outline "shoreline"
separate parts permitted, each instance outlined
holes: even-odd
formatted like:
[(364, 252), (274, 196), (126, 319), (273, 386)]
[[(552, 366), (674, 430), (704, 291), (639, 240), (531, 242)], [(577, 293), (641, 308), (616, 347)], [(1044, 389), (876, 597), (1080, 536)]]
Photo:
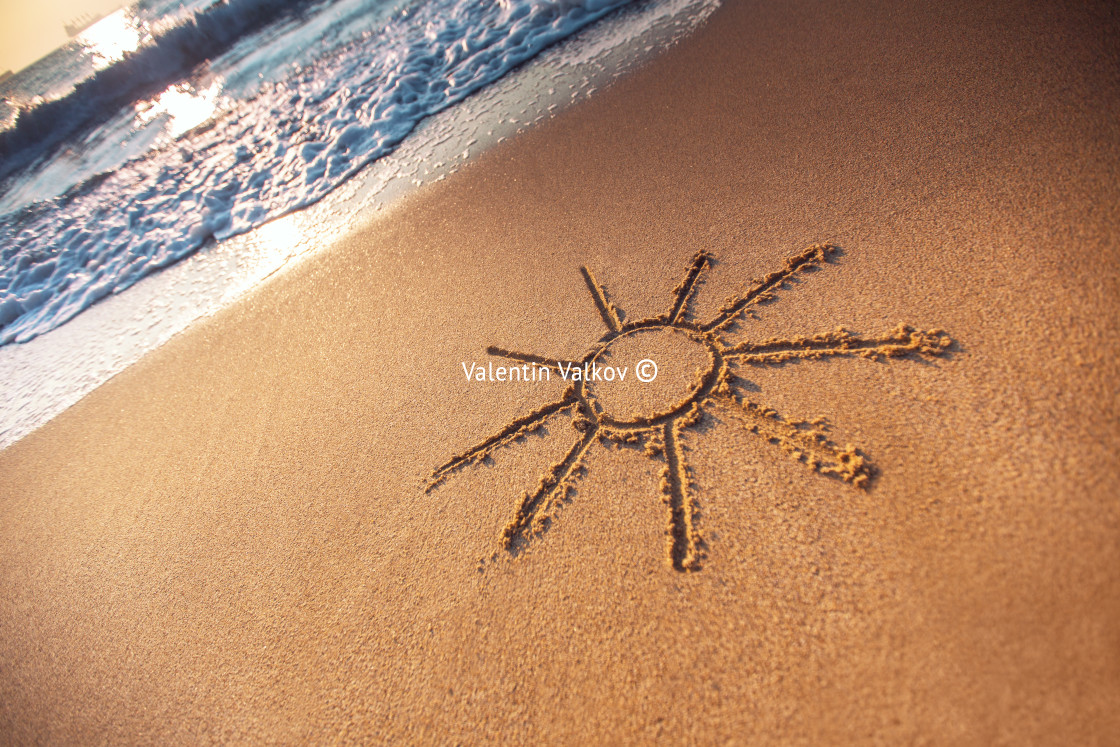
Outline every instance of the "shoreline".
[[(1120, 632), (1120, 517), (1114, 491), (1120, 476), (1120, 323), (1110, 311), (1120, 297), (1120, 94), (1107, 72), (1117, 25), (1106, 4), (818, 4), (728, 0), (695, 35), (583, 102), (491, 149), (443, 180), (414, 192), (353, 234), (165, 343), (0, 455), (0, 725), (14, 741), (787, 742), (1103, 742), (1119, 731), (1120, 666), (1113, 649)], [(666, 312), (693, 320), (729, 320), (721, 342), (742, 357), (708, 380), (695, 412), (670, 412), (640, 443), (612, 432), (556, 379), (529, 387), (479, 387), (458, 378), (458, 364), (497, 348), (578, 361), (611, 330)], [(953, 340), (942, 355), (749, 357), (749, 353), (900, 338), (900, 324)], [(687, 358), (665, 349), (666, 368)]]
[(122, 294), (110, 294), (63, 325), (28, 342), (0, 346), (0, 379), (5, 380), (5, 396), (0, 403), (0, 450), (33, 431), (170, 338), (251, 293), (273, 276), (328, 249), (341, 236), (350, 235), (424, 186), (447, 178), (472, 158), (594, 94), (595, 90), (646, 63), (659, 43), (672, 46), (706, 21), (713, 9), (712, 0), (669, 0), (634, 8), (624, 8), (549, 49), (533, 60), (448, 110), (424, 120), (397, 149), (367, 167), (318, 202), (274, 219), (251, 231), (208, 246), (137, 283)]

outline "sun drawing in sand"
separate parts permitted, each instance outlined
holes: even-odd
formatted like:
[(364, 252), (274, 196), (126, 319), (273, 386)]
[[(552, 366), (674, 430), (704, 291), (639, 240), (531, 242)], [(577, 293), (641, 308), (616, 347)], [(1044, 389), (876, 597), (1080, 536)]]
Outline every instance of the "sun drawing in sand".
[(681, 433), (699, 423), (706, 407), (726, 406), (741, 417), (747, 428), (811, 468), (865, 489), (875, 470), (855, 446), (837, 446), (824, 432), (822, 419), (810, 423), (788, 420), (747, 396), (736, 373), (740, 366), (778, 364), (795, 359), (818, 359), (835, 356), (861, 356), (874, 359), (907, 356), (935, 357), (945, 354), (953, 343), (941, 330), (923, 331), (903, 325), (885, 334), (864, 338), (841, 329), (812, 336), (729, 343), (722, 338), (728, 329), (757, 305), (774, 298), (795, 275), (821, 266), (838, 250), (832, 245), (815, 245), (786, 260), (783, 268), (756, 282), (743, 294), (729, 299), (712, 319), (702, 323), (691, 320), (691, 304), (700, 279), (713, 258), (705, 251), (697, 253), (663, 315), (624, 323), (603, 287), (586, 266), (580, 269), (607, 331), (580, 360), (566, 360), (493, 347), (486, 348), (491, 355), (558, 371), (598, 364), (621, 352), (633, 358), (651, 357), (672, 347), (676, 358), (691, 361), (696, 373), (673, 394), (662, 391), (635, 409), (618, 405), (605, 385), (595, 381), (573, 381), (560, 398), (508, 424), (505, 428), (434, 470), (426, 491), (431, 492), (457, 471), (487, 458), (496, 450), (541, 429), (547, 420), (561, 413), (570, 412), (574, 441), (565, 456), (545, 471), (534, 491), (523, 493), (515, 515), (505, 528), (501, 542), (513, 554), (544, 532), (585, 471), (584, 459), (592, 444), (614, 442), (640, 446), (648, 456), (663, 462), (660, 491), (667, 508), (667, 560), (677, 571), (699, 570), (705, 547), (697, 525), (698, 509)]

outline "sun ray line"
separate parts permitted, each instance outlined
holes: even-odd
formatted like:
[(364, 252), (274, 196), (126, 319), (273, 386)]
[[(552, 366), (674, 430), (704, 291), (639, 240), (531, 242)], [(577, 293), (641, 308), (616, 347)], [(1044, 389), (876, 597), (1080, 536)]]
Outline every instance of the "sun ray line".
[(869, 338), (862, 338), (842, 328), (810, 337), (797, 337), (790, 339), (771, 339), (760, 342), (744, 342), (723, 350), (724, 358), (742, 363), (779, 363), (795, 359), (817, 359), (834, 356), (857, 355), (870, 358), (887, 357), (899, 357), (916, 354), (926, 357), (936, 357), (947, 353), (953, 341), (941, 330), (918, 330), (903, 324), (891, 331)]
[(682, 315), (687, 312), (696, 289), (696, 284), (704, 270), (710, 262), (712, 254), (702, 250), (697, 252), (685, 277), (674, 290), (674, 301), (668, 315), (668, 324), (675, 324)]
[(695, 525), (696, 515), (696, 504), (689, 490), (689, 477), (684, 450), (679, 438), (680, 422), (674, 421), (665, 424), (663, 428), (663, 439), (666, 464), (662, 477), (662, 491), (669, 505), (668, 540), (670, 561), (674, 569), (680, 571), (698, 571), (701, 557), (701, 539)]
[(577, 405), (578, 401), (574, 388), (570, 388), (560, 400), (553, 401), (522, 417), (516, 419), (500, 431), (462, 453), (453, 457), (443, 465), (434, 470), (424, 493), (430, 493), (453, 473), (473, 463), (480, 461), (497, 449), (519, 438), (530, 434), (542, 426), (545, 420), (554, 414)]
[(526, 363), (534, 363), (540, 366), (552, 369), (561, 370), (561, 367), (569, 367), (578, 365), (576, 362), (543, 356), (535, 354), (509, 350), (496, 346), (488, 346), (486, 349), (487, 354), (494, 356), (520, 361)]
[(602, 320), (611, 332), (618, 333), (621, 329), (621, 322), (618, 315), (617, 310), (608, 298), (604, 289), (598, 282), (587, 266), (581, 266), (580, 270), (591, 293)]
[(799, 254), (787, 259), (783, 268), (770, 274), (758, 281), (743, 295), (731, 298), (720, 310), (716, 317), (700, 327), (704, 331), (718, 330), (727, 325), (750, 306), (773, 297), (772, 291), (801, 271), (824, 263), (828, 257), (837, 251), (837, 247), (829, 244), (817, 244), (807, 248)]
[(542, 476), (534, 493), (523, 492), (521, 503), (516, 514), (503, 531), (503, 542), (505, 549), (512, 550), (519, 539), (527, 543), (529, 532), (540, 533), (546, 528), (550, 518), (546, 514), (557, 501), (556, 495), (562, 491), (566, 493), (580, 477), (572, 475), (581, 464), (583, 457), (597, 436), (598, 427), (589, 424), (562, 460), (553, 464)]
[(786, 420), (775, 411), (747, 399), (737, 393), (723, 393), (719, 398), (737, 406), (735, 411), (742, 415), (747, 422), (747, 427), (770, 443), (777, 445), (794, 460), (805, 463), (822, 474), (834, 476), (859, 488), (867, 488), (875, 470), (855, 446), (849, 444), (842, 448), (829, 440), (819, 427), (821, 420), (814, 423), (799, 423)]

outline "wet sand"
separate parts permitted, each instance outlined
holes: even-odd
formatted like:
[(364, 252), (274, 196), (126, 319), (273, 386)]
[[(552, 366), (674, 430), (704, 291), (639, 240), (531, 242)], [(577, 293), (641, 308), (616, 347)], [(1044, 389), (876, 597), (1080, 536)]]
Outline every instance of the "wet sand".
[[(1120, 286), (1120, 100), (1116, 18), (1105, 5), (729, 3), (697, 35), (595, 97), (491, 151), (146, 357), (37, 432), (0, 453), (0, 733), (11, 743), (252, 741), (811, 743), (1108, 743), (1120, 729), (1120, 506)], [(578, 402), (518, 434), (505, 430), (565, 396), (568, 382), (469, 382), (460, 364), (490, 364), (487, 346), (580, 362), (611, 327), (674, 313), (683, 278), (690, 292), (679, 318), (699, 328), (811, 245), (837, 248), (746, 306), (720, 338), (729, 350), (845, 329), (853, 340), (883, 339), (901, 324), (953, 341), (946, 350), (727, 361), (739, 402), (713, 395), (676, 430), (638, 439), (588, 437)], [(519, 510), (555, 464), (571, 488), (545, 495), (549, 521), (517, 530)], [(439, 466), (503, 431), (512, 436), (428, 489)], [(830, 472), (827, 460), (850, 450), (868, 466)], [(690, 286), (688, 271), (700, 250), (711, 255)], [(662, 362), (670, 369), (696, 350), (686, 346)]]

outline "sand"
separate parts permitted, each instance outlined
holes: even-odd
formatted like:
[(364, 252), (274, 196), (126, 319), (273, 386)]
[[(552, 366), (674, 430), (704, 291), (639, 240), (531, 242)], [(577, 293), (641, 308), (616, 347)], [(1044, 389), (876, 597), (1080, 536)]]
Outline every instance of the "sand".
[[(698, 34), (585, 103), (501, 146), (152, 353), (40, 430), (0, 453), (0, 734), (10, 743), (360, 742), (431, 743), (1110, 743), (1120, 731), (1120, 394), (1120, 98), (1116, 13), (1105, 4), (728, 2)], [(700, 325), (812, 245), (839, 249), (746, 308), (721, 339), (736, 352), (734, 392), (637, 439), (605, 438), (572, 406), (429, 486), (438, 467), (564, 396), (570, 382), (475, 382), (462, 375), (461, 362), (490, 364), (487, 345), (553, 360), (582, 361), (611, 326), (666, 315)], [(903, 344), (900, 323), (948, 347), (868, 357), (866, 349)], [(549, 520), (535, 529), (505, 531), (525, 507)], [(866, 461), (848, 472), (823, 469), (846, 452)], [(853, 355), (772, 355), (845, 346)], [(699, 250), (711, 260), (689, 281)]]

